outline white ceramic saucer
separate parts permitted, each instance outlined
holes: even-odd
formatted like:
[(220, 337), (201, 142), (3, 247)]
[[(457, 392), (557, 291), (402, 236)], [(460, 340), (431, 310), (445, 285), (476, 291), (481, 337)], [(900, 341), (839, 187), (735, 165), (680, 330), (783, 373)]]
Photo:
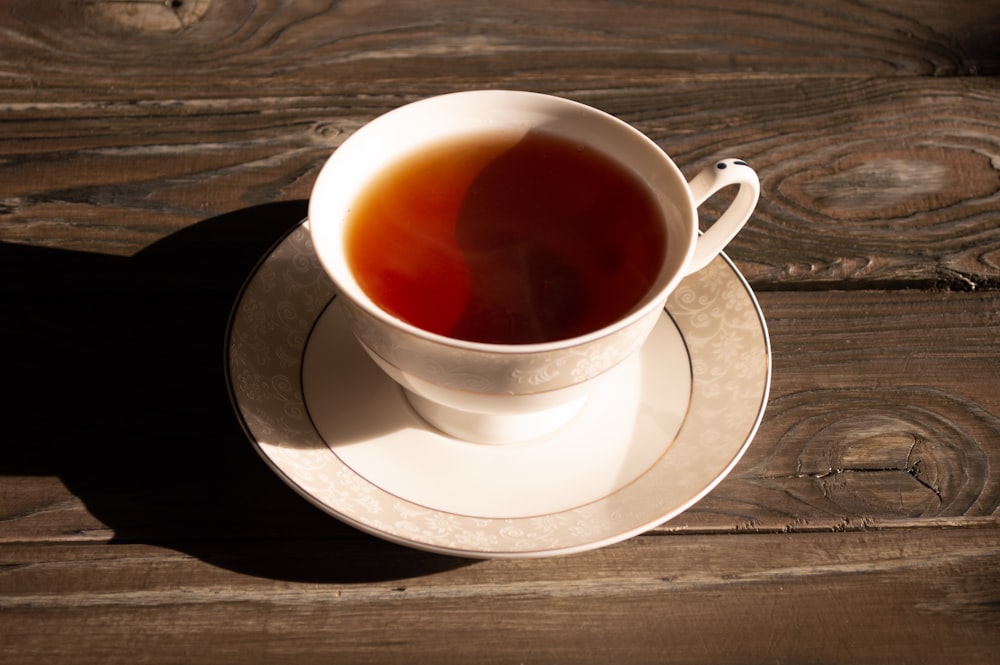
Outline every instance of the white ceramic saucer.
[(765, 323), (752, 291), (726, 256), (684, 280), (671, 297), (664, 315), (640, 353), (609, 374), (574, 421), (549, 437), (512, 446), (477, 445), (448, 438), (424, 423), (409, 406), (399, 389), (370, 361), (347, 330), (333, 288), (316, 259), (305, 222), (278, 243), (252, 273), (235, 304), (227, 336), (227, 372), (232, 400), (246, 432), (266, 462), (293, 488), (324, 511), (364, 531), (404, 545), (445, 554), (474, 557), (529, 557), (579, 552), (624, 540), (676, 516), (708, 493), (734, 466), (754, 436), (766, 405), (770, 376), (770, 348)]

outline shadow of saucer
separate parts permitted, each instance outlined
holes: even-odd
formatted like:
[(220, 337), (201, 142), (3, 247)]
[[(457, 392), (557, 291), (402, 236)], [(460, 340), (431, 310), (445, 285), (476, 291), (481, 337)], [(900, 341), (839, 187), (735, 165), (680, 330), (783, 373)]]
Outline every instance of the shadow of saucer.
[(4, 418), (0, 419), (0, 476), (57, 475), (93, 516), (114, 531), (113, 542), (143, 542), (170, 547), (219, 566), (262, 577), (319, 582), (360, 582), (411, 577), (468, 565), (471, 561), (419, 552), (370, 537), (325, 515), (284, 485), (257, 456), (232, 411), (224, 378), (224, 337), (230, 309), (246, 277), (268, 249), (306, 216), (306, 201), (294, 201), (245, 209), (197, 223), (127, 258), (0, 243), (0, 296), (5, 318), (0, 337), (6, 355), (0, 366), (14, 392), (4, 399)]

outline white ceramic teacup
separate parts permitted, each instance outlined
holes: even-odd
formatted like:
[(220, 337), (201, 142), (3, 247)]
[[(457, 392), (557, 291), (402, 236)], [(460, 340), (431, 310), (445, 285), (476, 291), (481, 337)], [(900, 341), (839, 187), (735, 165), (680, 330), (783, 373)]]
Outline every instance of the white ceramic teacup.
[[(716, 257), (745, 224), (759, 199), (759, 181), (754, 171), (739, 159), (718, 160), (688, 183), (674, 163), (655, 143), (626, 123), (599, 110), (563, 98), (527, 92), (490, 90), (454, 93), (414, 102), (378, 117), (349, 137), (326, 162), (312, 190), (309, 207), (310, 232), (320, 261), (334, 283), (353, 332), (371, 358), (405, 390), (409, 402), (425, 420), (449, 435), (479, 443), (508, 443), (543, 436), (568, 422), (583, 406), (594, 383), (640, 347), (658, 319), (669, 295), (685, 275), (698, 271)], [(570, 339), (528, 344), (493, 344), (450, 338), (418, 328), (384, 311), (365, 294), (350, 270), (345, 250), (345, 223), (354, 202), (369, 183), (389, 165), (421, 148), (454, 138), (497, 130), (517, 132), (543, 131), (587, 146), (624, 164), (653, 191), (670, 239), (659, 275), (643, 300), (615, 323)], [(728, 184), (740, 187), (730, 206), (703, 235), (699, 233), (697, 206)]]

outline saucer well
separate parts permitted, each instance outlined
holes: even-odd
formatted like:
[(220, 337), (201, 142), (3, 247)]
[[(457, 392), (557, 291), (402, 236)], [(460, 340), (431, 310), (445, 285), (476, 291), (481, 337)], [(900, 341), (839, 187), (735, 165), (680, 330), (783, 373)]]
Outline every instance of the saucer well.
[(578, 416), (558, 432), (538, 440), (498, 447), (453, 440), (423, 422), (410, 408), (400, 389), (374, 365), (348, 331), (333, 289), (313, 251), (305, 221), (272, 248), (249, 277), (235, 304), (227, 333), (227, 379), (235, 410), (252, 443), (267, 463), (290, 486), (322, 510), (363, 531), (411, 547), (450, 555), (483, 558), (535, 557), (584, 551), (627, 539), (676, 516), (708, 493), (736, 464), (755, 434), (766, 404), (770, 378), (770, 351), (765, 322), (752, 291), (733, 264), (724, 255), (680, 283), (643, 350), (607, 375)]

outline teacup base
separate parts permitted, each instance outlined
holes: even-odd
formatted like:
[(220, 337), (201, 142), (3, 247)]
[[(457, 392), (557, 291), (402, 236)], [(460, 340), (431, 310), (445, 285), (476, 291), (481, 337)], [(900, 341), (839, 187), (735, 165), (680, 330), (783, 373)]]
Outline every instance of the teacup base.
[(550, 408), (524, 413), (514, 414), (510, 413), (496, 414), (466, 411), (433, 401), (404, 388), (403, 392), (412, 408), (429, 424), (449, 436), (474, 443), (501, 445), (521, 442), (543, 437), (554, 432), (570, 422), (583, 409), (589, 395), (584, 394), (576, 399)]
[(543, 437), (556, 431), (568, 423), (582, 410), (594, 388), (607, 379), (608, 372), (560, 389), (524, 394), (483, 393), (461, 388), (441, 385), (401, 370), (381, 357), (356, 337), (370, 358), (394, 381), (401, 387), (410, 405), (421, 418), (436, 429), (451, 437), (469, 442), (487, 444), (511, 444)]

